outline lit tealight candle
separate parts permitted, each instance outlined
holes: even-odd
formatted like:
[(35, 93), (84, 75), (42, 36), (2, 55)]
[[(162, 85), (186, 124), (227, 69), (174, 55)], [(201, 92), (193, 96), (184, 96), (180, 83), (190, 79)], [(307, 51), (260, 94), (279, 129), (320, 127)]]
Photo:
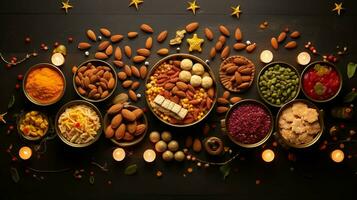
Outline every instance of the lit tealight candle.
[(305, 66), (306, 65), (310, 63), (311, 59), (311, 57), (309, 53), (307, 52), (302, 52), (298, 54), (297, 59), (298, 64)]
[(261, 157), (262, 155), (262, 159), (266, 162), (272, 162), (274, 160), (275, 156), (274, 150), (273, 152), (271, 149), (267, 149), (263, 151)]
[(126, 154), (123, 148), (116, 148), (113, 152), (113, 159), (116, 161), (120, 161), (124, 160), (124, 159), (126, 155)]
[(337, 163), (339, 163), (343, 161), (344, 159), (344, 152), (342, 150), (338, 149), (337, 149), (333, 151), (332, 151), (330, 156), (333, 161)]
[(261, 62), (266, 63), (270, 63), (273, 59), (273, 53), (269, 50), (263, 50), (260, 55), (260, 58)]
[(151, 149), (147, 149), (143, 154), (143, 158), (146, 162), (150, 163), (154, 161), (156, 159), (156, 155), (155, 151)]
[(32, 152), (31, 148), (27, 147), (28, 146), (24, 146), (20, 148), (19, 153), (19, 157), (24, 160), (29, 160), (27, 159), (31, 158), (32, 154)]
[(60, 66), (64, 64), (65, 59), (63, 55), (60, 53), (54, 53), (51, 58), (51, 62), (56, 66)]

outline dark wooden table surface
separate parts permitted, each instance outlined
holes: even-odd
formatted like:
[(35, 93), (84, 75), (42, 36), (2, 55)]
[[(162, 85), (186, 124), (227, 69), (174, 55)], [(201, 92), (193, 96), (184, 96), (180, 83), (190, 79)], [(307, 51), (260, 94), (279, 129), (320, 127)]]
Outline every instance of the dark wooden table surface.
[[(217, 27), (222, 24), (227, 26), (232, 32), (237, 25), (243, 30), (244, 39), (258, 43), (258, 47), (252, 55), (245, 52), (231, 52), (246, 56), (256, 64), (258, 70), (264, 66), (259, 60), (259, 53), (264, 49), (271, 49), (269, 41), (272, 36), (276, 36), (284, 27), (300, 31), (303, 35), (298, 41), (299, 45), (297, 49), (289, 51), (282, 48), (274, 53), (275, 59), (297, 65), (295, 60), (297, 53), (304, 50), (304, 44), (308, 41), (312, 41), (321, 53), (335, 52), (336, 45), (349, 47), (349, 52), (337, 64), (344, 76), (344, 86), (339, 97), (329, 104), (317, 104), (320, 108), (328, 110), (331, 106), (342, 103), (342, 98), (352, 87), (357, 85), (357, 79), (346, 79), (346, 64), (355, 59), (357, 44), (356, 1), (343, 1), (343, 6), (347, 8), (340, 17), (331, 11), (334, 6), (334, 0), (299, 0), (295, 1), (271, 0), (267, 1), (249, 0), (234, 1), (198, 0), (200, 8), (195, 16), (186, 10), (187, 5), (186, 1), (170, 0), (146, 0), (137, 12), (133, 7), (128, 8), (128, 1), (117, 1), (113, 0), (99, 1), (92, 0), (70, 1), (75, 7), (66, 15), (60, 7), (62, 1), (50, 1), (2, 0), (0, 10), (0, 51), (6, 57), (16, 56), (20, 58), (27, 52), (38, 51), (38, 56), (10, 69), (6, 69), (5, 64), (0, 62), (0, 92), (0, 111), (5, 113), (11, 95), (15, 94), (16, 100), (9, 117), (23, 109), (40, 109), (27, 101), (21, 91), (15, 90), (16, 76), (20, 73), (24, 74), (29, 67), (39, 62), (50, 62), (51, 53), (38, 50), (41, 43), (46, 43), (51, 49), (54, 42), (60, 42), (67, 46), (68, 52), (65, 65), (61, 68), (67, 77), (67, 88), (64, 98), (57, 104), (44, 109), (53, 118), (59, 107), (70, 100), (80, 98), (75, 94), (71, 81), (71, 67), (89, 59), (75, 47), (79, 41), (86, 41), (85, 30), (106, 27), (115, 33), (125, 34), (129, 31), (139, 31), (140, 24), (145, 23), (151, 24), (155, 30), (154, 37), (160, 30), (169, 30), (169, 38), (173, 37), (176, 30), (181, 29), (189, 22), (197, 20), (200, 24), (199, 35), (203, 38), (203, 27), (211, 27), (218, 36)], [(143, 151), (152, 145), (147, 140), (129, 150), (134, 154), (121, 163), (112, 162), (111, 153), (115, 145), (103, 137), (95, 145), (85, 149), (70, 149), (57, 138), (47, 142), (47, 152), (38, 159), (34, 156), (29, 162), (12, 162), (6, 150), (12, 143), (15, 154), (21, 146), (35, 144), (21, 140), (17, 133), (6, 134), (7, 125), (0, 125), (0, 199), (36, 199), (55, 198), (86, 199), (127, 198), (131, 197), (141, 199), (188, 199), (200, 198), (211, 199), (302, 199), (354, 199), (357, 177), (356, 157), (338, 165), (330, 161), (328, 152), (337, 146), (331, 145), (325, 153), (318, 150), (318, 146), (306, 151), (295, 152), (298, 160), (294, 162), (288, 160), (287, 156), (290, 151), (281, 147), (276, 147), (277, 157), (272, 164), (263, 163), (260, 158), (261, 148), (249, 151), (233, 147), (234, 151), (241, 151), (243, 159), (234, 160), (231, 174), (224, 182), (218, 168), (198, 169), (184, 178), (185, 169), (191, 164), (165, 163), (159, 158), (153, 166), (147, 166), (141, 158)], [(189, 129), (173, 129), (165, 126), (149, 113), (150, 130), (171, 130), (175, 138), (181, 141), (189, 134), (202, 138), (202, 125)], [(45, 170), (70, 168), (70, 171), (59, 173), (25, 173), (27, 167)], [(138, 166), (138, 173), (132, 177), (123, 174), (125, 167), (135, 162)], [(203, 46), (203, 52), (194, 54), (207, 60), (209, 50), (215, 43), (206, 41)], [(239, 95), (245, 98), (259, 99), (255, 83), (249, 91)], [(143, 46), (146, 36), (141, 31), (139, 37), (129, 44), (135, 49)], [(239, 20), (230, 16), (231, 7), (240, 4), (243, 12)], [(10, 167), (16, 167), (20, 174), (20, 180), (17, 184), (11, 180)], [(90, 162), (94, 160), (99, 163), (108, 163), (109, 172), (104, 172)], [(73, 178), (73, 172), (78, 169), (86, 169), (84, 178), (80, 180)], [(233, 146), (220, 131), (219, 126), (209, 133), (224, 138), (228, 146)], [(216, 59), (211, 63), (211, 67), (217, 75), (220, 59)], [(219, 118), (213, 112), (206, 123), (218, 123)], [(95, 173), (95, 182), (92, 186), (88, 180), (88, 174), (91, 170)], [(339, 122), (326, 115), (327, 128)], [(154, 50), (169, 46), (167, 40), (162, 44), (154, 43)], [(264, 21), (269, 21), (269, 27), (264, 30), (259, 29), (259, 24)], [(356, 151), (356, 145), (346, 145), (346, 153)], [(160, 58), (154, 54), (147, 60), (153, 64)], [(164, 172), (163, 178), (156, 178), (155, 174), (158, 169)], [(30, 36), (33, 41), (29, 44), (24, 44), (25, 36)], [(181, 47), (181, 52), (189, 52), (185, 42)], [(66, 43), (69, 36), (75, 38), (72, 44)], [(97, 105), (104, 111), (108, 102)], [(143, 97), (137, 105), (146, 107)], [(326, 130), (322, 140), (331, 138)], [(227, 42), (232, 45), (235, 40), (231, 37)], [(345, 124), (353, 129), (353, 122)], [(127, 39), (119, 45), (130, 43)], [(256, 180), (260, 180), (262, 184), (256, 185)], [(171, 48), (169, 53), (174, 53), (175, 49)], [(204, 153), (200, 153), (200, 157), (205, 158)], [(117, 93), (123, 89), (118, 86)], [(322, 58), (313, 57), (314, 61)], [(139, 91), (143, 94), (144, 86)], [(91, 52), (90, 59), (95, 54)]]

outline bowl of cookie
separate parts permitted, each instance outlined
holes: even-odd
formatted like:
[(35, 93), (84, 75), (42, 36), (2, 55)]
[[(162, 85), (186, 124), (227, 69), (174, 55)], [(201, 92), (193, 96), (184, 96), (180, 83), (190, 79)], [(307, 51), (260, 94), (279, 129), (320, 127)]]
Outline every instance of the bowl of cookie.
[(307, 100), (301, 99), (297, 99), (287, 103), (281, 107), (277, 115), (276, 125), (277, 135), (282, 143), (290, 147), (300, 149), (309, 147), (316, 143), (322, 135), (324, 128), (323, 114), (318, 108), (318, 107), (311, 102)]

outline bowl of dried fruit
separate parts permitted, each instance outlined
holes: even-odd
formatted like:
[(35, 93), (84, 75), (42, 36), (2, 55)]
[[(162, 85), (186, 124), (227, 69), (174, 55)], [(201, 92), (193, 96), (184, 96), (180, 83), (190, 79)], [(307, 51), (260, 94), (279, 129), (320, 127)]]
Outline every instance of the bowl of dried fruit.
[(301, 99), (297, 99), (287, 103), (282, 107), (280, 109), (277, 115), (276, 125), (277, 135), (283, 143), (290, 147), (297, 148), (305, 148), (311, 146), (318, 141), (322, 134), (323, 133), (324, 125), (322, 113), (320, 111), (313, 103), (307, 100)]
[(92, 59), (94, 60), (89, 60), (84, 62), (80, 64), (73, 77), (73, 85), (78, 95), (84, 99), (91, 102), (100, 102), (105, 100), (110, 97), (113, 93), (117, 85), (117, 78), (115, 70), (110, 64), (104, 61), (98, 60)]
[(299, 74), (296, 68), (289, 64), (282, 62), (274, 62), (266, 65), (259, 73), (257, 83), (258, 87), (258, 92), (261, 98), (268, 104), (275, 107), (281, 107), (286, 103), (293, 100), (298, 96), (300, 89), (300, 79)]
[(242, 92), (248, 89), (251, 85), (254, 79), (255, 67), (255, 66), (252, 61), (243, 56), (230, 56), (222, 62), (220, 66), (219, 73), (220, 81), (224, 87), (226, 89), (232, 92)]
[(45, 114), (39, 111), (32, 110), (34, 111), (25, 112), (20, 115), (18, 119), (17, 126), (18, 131), (22, 137), (28, 140), (35, 141), (40, 139), (44, 137), (47, 133), (49, 129), (49, 123), (50, 125), (49, 118)]
[(303, 70), (301, 80), (302, 90), (306, 97), (312, 101), (317, 102), (327, 102), (335, 98), (339, 93), (342, 88), (342, 76), (340, 72), (336, 67), (336, 66), (331, 63), (323, 61), (318, 61), (310, 64)]
[(119, 146), (126, 147), (134, 145), (142, 141), (145, 136), (147, 131), (148, 123), (147, 119), (142, 109), (135, 106), (124, 103), (118, 103), (111, 106), (107, 111), (104, 117), (104, 127), (106, 139), (107, 138), (111, 139), (111, 141)]
[(146, 81), (146, 100), (149, 108), (159, 120), (169, 125), (177, 127), (184, 127), (191, 126), (200, 122), (212, 111), (217, 98), (217, 87), (213, 72), (205, 62), (198, 57), (188, 54), (174, 54), (166, 57), (157, 62), (152, 68)]
[(252, 148), (257, 147), (263, 144), (268, 140), (272, 133), (274, 127), (273, 118), (272, 114), (266, 105), (256, 100), (252, 99), (246, 99), (238, 102), (231, 106), (221, 124), (224, 132), (226, 132), (231, 141), (240, 146), (246, 148)]

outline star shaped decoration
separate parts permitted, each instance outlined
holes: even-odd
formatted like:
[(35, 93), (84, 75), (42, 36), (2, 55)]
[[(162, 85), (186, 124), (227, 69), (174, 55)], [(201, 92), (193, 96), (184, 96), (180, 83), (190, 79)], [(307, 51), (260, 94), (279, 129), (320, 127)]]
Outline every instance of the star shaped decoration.
[(239, 15), (243, 12), (240, 10), (240, 5), (239, 5), (235, 7), (232, 6), (231, 8), (233, 11), (231, 14), (231, 16), (236, 16), (238, 18), (241, 16)]
[(196, 0), (192, 1), (194, 2), (186, 2), (189, 4), (189, 8), (188, 6), (187, 10), (191, 10), (195, 16), (195, 14), (197, 9), (201, 8), (200, 7), (197, 3), (196, 5)]
[(201, 52), (202, 50), (201, 45), (204, 41), (204, 39), (200, 38), (198, 38), (197, 34), (194, 34), (192, 38), (188, 38), (187, 41), (189, 44), (189, 52), (196, 51), (197, 51)]
[(340, 15), (342, 10), (344, 9), (342, 6), (342, 2), (340, 3), (334, 3), (335, 7), (335, 8), (332, 9), (332, 11), (336, 11), (338, 15)]
[(4, 118), (4, 116), (8, 113), (4, 112), (6, 113), (0, 114), (0, 121), (4, 123), (5, 125), (6, 123), (6, 122)]
[(69, 0), (66, 1), (68, 2), (62, 2), (62, 9), (64, 9), (67, 15), (68, 12), (68, 9), (74, 8), (73, 7), (69, 2)]
[(130, 0), (130, 2), (129, 7), (134, 5), (136, 9), (137, 11), (139, 7), (139, 4), (143, 3), (145, 1), (141, 0)]

